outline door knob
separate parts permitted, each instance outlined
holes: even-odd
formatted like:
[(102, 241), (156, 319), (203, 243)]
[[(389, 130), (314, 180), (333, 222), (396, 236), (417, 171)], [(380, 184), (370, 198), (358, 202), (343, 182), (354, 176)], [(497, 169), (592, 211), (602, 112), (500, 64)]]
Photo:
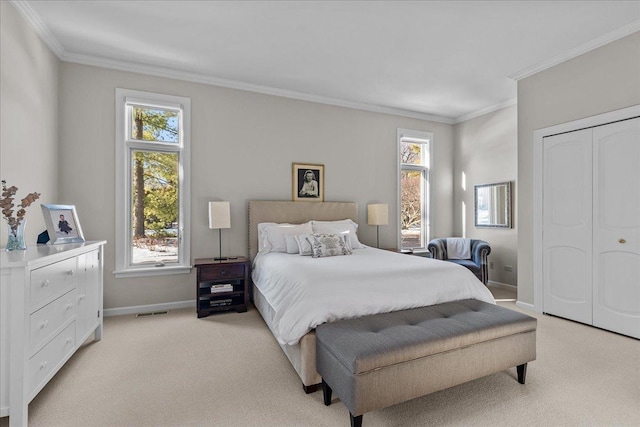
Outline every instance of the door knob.
[(619, 243), (622, 244), (626, 243), (626, 240), (622, 238), (620, 240), (619, 238)]

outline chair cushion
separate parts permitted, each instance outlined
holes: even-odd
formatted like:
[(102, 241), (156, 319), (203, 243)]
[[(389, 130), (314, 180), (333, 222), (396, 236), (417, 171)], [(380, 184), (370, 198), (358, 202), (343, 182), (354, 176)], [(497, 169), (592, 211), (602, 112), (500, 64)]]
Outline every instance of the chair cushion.
[(359, 374), (387, 366), (404, 362), (507, 336), (536, 330), (536, 319), (521, 313), (506, 308), (476, 300), (463, 300), (424, 307), (345, 320), (319, 325), (316, 329), (318, 351), (329, 351), (350, 373)]

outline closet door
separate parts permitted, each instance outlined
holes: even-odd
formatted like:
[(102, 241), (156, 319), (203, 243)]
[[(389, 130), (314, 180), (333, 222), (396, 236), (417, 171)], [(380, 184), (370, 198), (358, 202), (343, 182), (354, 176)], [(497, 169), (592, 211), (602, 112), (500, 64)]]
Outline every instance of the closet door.
[(543, 138), (543, 256), (543, 310), (547, 313), (590, 324), (592, 323), (592, 144), (592, 129), (588, 129)]
[(593, 128), (594, 158), (594, 277), (593, 300), (593, 325), (599, 327), (640, 338), (640, 118), (638, 118)]

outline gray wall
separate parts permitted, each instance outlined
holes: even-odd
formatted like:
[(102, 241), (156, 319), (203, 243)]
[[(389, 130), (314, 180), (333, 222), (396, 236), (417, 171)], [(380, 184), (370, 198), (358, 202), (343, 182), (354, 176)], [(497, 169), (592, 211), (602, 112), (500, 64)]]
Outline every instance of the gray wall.
[(291, 162), (321, 163), (325, 165), (325, 201), (356, 201), (359, 206), (360, 239), (366, 244), (375, 244), (375, 227), (366, 226), (366, 204), (373, 202), (389, 203), (390, 225), (380, 227), (381, 246), (394, 247), (396, 240), (397, 145), (395, 132), (398, 127), (433, 132), (435, 141), (434, 192), (434, 234), (447, 235), (452, 232), (452, 203), (451, 180), (453, 157), (453, 129), (452, 125), (338, 107), (200, 84), (63, 62), (60, 73), (60, 150), (67, 154), (60, 158), (60, 202), (76, 204), (86, 239), (108, 239), (105, 260), (105, 307), (110, 308), (190, 300), (195, 296), (195, 274), (133, 279), (115, 279), (112, 274), (114, 268), (115, 178), (115, 91), (117, 87), (191, 97), (192, 204), (191, 209), (192, 231), (191, 258), (209, 257), (217, 253), (217, 231), (209, 230), (207, 220), (207, 202), (211, 200), (229, 200), (232, 208), (232, 229), (223, 231), (223, 251), (228, 254), (247, 255), (247, 201), (253, 199), (291, 200)]
[[(0, 6), (0, 176), (7, 181), (8, 186), (15, 185), (19, 189), (14, 204), (20, 203), (20, 199), (32, 192), (40, 192), (42, 197), (27, 209), (26, 239), (28, 244), (34, 244), (38, 234), (46, 228), (39, 204), (55, 202), (58, 196), (58, 87), (59, 61), (26, 23), (11, 4), (3, 1)], [(3, 219), (0, 228), (0, 246), (4, 247), (7, 239), (6, 223)]]
[[(454, 234), (461, 237), (466, 229), (465, 237), (485, 240), (492, 246), (489, 260), (493, 262), (494, 268), (489, 270), (489, 280), (517, 286), (517, 249), (518, 227), (515, 214), (517, 187), (517, 107), (516, 105), (483, 115), (455, 125), (454, 130)], [(493, 228), (476, 228), (474, 218), (474, 185), (499, 182), (512, 181), (512, 229)], [(466, 176), (466, 187), (463, 189), (462, 174)], [(512, 272), (505, 271), (504, 266), (512, 266)], [(462, 206), (464, 202), (464, 216)]]
[(518, 81), (518, 300), (533, 305), (533, 220), (532, 215), (533, 183), (533, 132), (538, 129), (640, 104), (640, 33), (637, 32), (623, 38), (524, 79)]

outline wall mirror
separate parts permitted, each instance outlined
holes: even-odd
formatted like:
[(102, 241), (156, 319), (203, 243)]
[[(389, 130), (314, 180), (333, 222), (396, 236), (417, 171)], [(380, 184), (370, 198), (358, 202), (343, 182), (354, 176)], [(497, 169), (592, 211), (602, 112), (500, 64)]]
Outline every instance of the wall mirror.
[(502, 182), (498, 183), (477, 185), (474, 186), (474, 196), (475, 226), (487, 228), (511, 228), (511, 182)]

